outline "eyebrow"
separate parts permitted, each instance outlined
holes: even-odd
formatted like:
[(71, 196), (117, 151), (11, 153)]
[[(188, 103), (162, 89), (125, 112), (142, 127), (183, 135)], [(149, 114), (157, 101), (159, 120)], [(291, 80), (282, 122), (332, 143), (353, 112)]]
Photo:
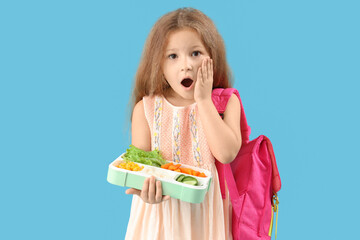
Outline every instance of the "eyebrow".
[(174, 51), (178, 49), (174, 48), (172, 49), (167, 49), (166, 52), (170, 51)]
[[(190, 49), (201, 48), (203, 47), (200, 45), (193, 45), (195, 46), (190, 47)], [(175, 48), (172, 48), (170, 49), (166, 49), (166, 52), (171, 51), (175, 51), (179, 49)]]

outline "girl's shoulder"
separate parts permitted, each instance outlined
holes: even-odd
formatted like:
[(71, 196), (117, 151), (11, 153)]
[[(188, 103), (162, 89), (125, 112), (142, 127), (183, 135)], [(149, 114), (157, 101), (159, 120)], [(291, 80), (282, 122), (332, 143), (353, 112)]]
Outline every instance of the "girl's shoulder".
[(238, 97), (236, 96), (237, 95), (233, 93), (229, 99), (228, 104), (229, 107), (232, 108), (230, 107), (240, 108), (240, 101)]
[(227, 103), (226, 108), (224, 112), (224, 119), (229, 119), (229, 118), (233, 119), (234, 122), (238, 122), (240, 121), (241, 107), (240, 101), (236, 94), (232, 94)]
[(224, 111), (224, 115), (227, 112), (234, 111), (232, 110), (237, 109), (241, 110), (240, 108), (241, 106), (240, 101), (238, 97), (235, 93), (233, 93), (229, 96), (226, 96), (222, 98), (215, 98), (216, 100), (213, 99), (213, 101), (217, 108), (223, 109), (221, 110)]
[(132, 119), (145, 116), (144, 111), (144, 99), (141, 100), (135, 104), (133, 111), (133, 114)]

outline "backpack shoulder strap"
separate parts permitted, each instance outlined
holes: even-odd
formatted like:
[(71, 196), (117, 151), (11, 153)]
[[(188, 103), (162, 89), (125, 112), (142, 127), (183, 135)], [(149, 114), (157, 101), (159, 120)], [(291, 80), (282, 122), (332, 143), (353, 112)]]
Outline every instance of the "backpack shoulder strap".
[(249, 137), (251, 132), (251, 128), (248, 126), (244, 110), (240, 96), (238, 91), (234, 88), (227, 88), (225, 89), (221, 88), (217, 88), (212, 90), (212, 100), (216, 108), (220, 115), (221, 115), (225, 112), (227, 104), (232, 94), (235, 94), (238, 98), (240, 102), (241, 112), (240, 126), (241, 128), (242, 141), (245, 143), (249, 142)]

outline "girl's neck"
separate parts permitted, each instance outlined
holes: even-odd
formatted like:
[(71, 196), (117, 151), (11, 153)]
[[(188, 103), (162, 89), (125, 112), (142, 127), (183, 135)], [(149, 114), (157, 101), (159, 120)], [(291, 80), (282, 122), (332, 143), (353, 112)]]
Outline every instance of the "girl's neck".
[(193, 99), (185, 99), (180, 96), (177, 94), (170, 88), (169, 90), (164, 93), (164, 98), (172, 105), (176, 107), (185, 107), (191, 105), (195, 103), (195, 100)]

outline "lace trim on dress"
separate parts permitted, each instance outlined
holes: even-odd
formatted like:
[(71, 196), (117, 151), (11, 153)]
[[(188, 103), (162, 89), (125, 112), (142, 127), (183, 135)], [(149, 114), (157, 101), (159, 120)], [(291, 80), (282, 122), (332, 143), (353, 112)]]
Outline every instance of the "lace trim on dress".
[(190, 127), (192, 139), (192, 145), (193, 155), (194, 159), (197, 164), (198, 167), (201, 166), (202, 162), (201, 154), (200, 150), (200, 146), (198, 133), (198, 129), (196, 120), (196, 116), (195, 107), (193, 107), (190, 112), (189, 119), (190, 117)]
[(152, 145), (153, 145), (155, 150), (160, 150), (160, 140), (161, 122), (162, 104), (162, 98), (161, 98), (157, 96), (155, 98), (155, 109), (153, 125), (153, 133), (154, 135), (152, 139), (153, 139), (153, 141)]
[(179, 113), (178, 109), (174, 109), (173, 114), (173, 118), (172, 141), (172, 151), (173, 161), (179, 163), (180, 161), (180, 128), (179, 117)]

